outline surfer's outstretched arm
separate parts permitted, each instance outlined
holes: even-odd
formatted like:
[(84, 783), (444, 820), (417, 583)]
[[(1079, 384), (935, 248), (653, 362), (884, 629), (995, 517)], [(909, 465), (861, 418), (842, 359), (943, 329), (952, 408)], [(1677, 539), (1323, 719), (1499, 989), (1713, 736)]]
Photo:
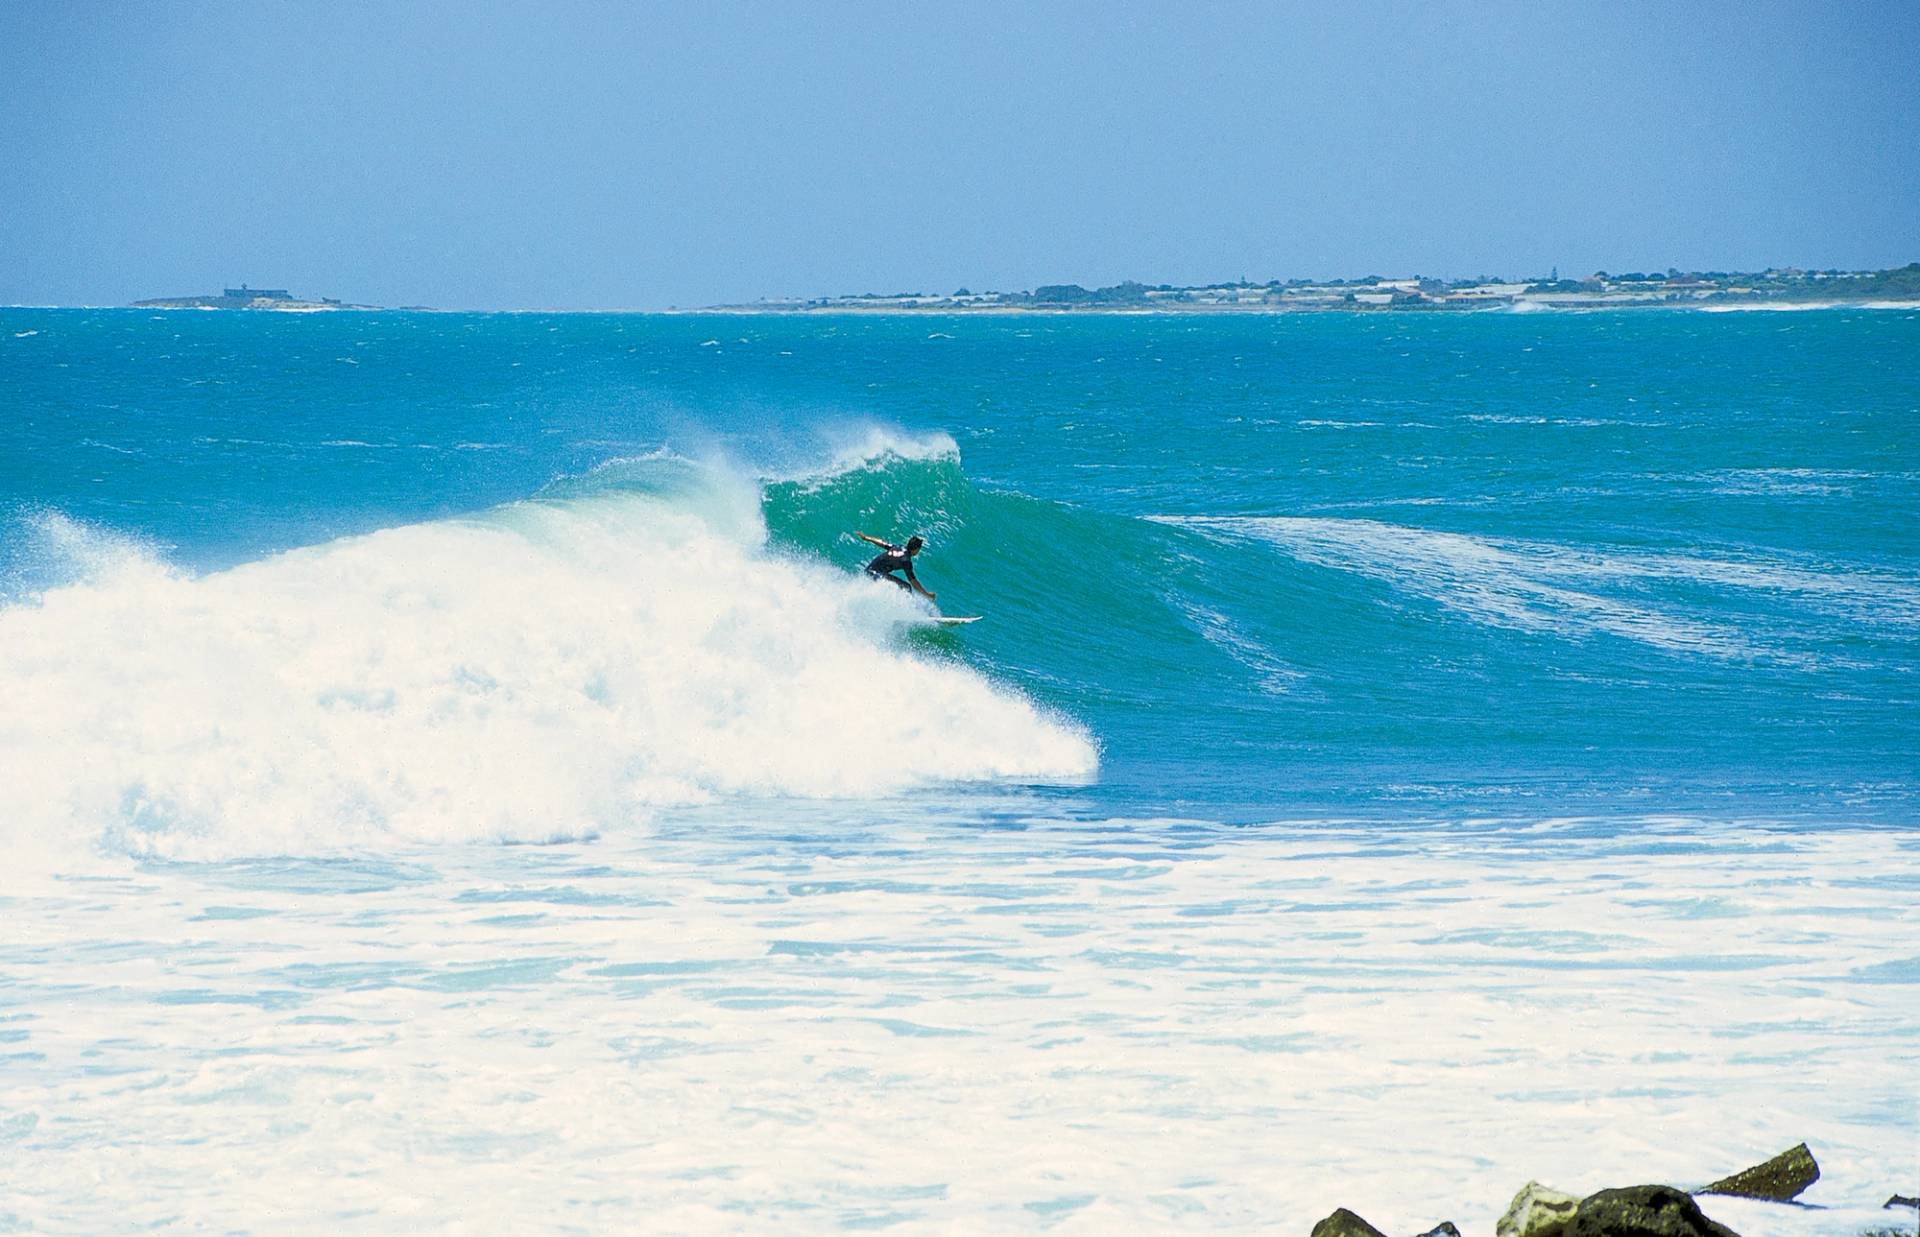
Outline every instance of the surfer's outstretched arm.
[(910, 565), (903, 569), (907, 579), (913, 589), (931, 601), (935, 599), (936, 594), (924, 586), (919, 582)]
[(856, 530), (855, 535), (862, 540), (879, 547), (887, 549), (893, 549), (892, 544), (864, 533), (863, 531)]

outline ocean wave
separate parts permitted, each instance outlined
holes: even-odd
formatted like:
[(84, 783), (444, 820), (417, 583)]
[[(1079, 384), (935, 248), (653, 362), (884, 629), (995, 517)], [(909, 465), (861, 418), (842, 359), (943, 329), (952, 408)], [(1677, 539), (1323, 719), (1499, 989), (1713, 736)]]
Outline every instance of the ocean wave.
[(811, 477), (828, 477), (871, 467), (889, 460), (959, 462), (960, 452), (955, 440), (947, 433), (939, 431), (917, 434), (881, 425), (864, 424), (829, 428), (822, 433), (829, 452), (825, 462), (802, 468), (798, 473), (787, 475), (781, 479), (793, 480)]
[(1714, 492), (1734, 496), (1848, 496), (1858, 482), (1878, 480), (1877, 474), (1860, 470), (1803, 468), (1744, 468), (1723, 470), (1672, 479), (1682, 482), (1696, 482), (1708, 485)]
[(1304, 673), (1287, 665), (1267, 647), (1243, 633), (1224, 612), (1189, 602), (1180, 608), (1190, 624), (1208, 643), (1249, 672), (1258, 690), (1271, 696), (1284, 696), (1299, 690), (1307, 677)]
[(1698, 312), (1713, 313), (1775, 312), (1807, 312), (1842, 309), (1887, 311), (1920, 310), (1920, 301), (1893, 300), (1865, 301), (1833, 300), (1835, 301), (1727, 303), (1697, 305)]
[(1689, 555), (1577, 548), (1551, 543), (1428, 530), (1368, 520), (1309, 517), (1230, 517), (1158, 516), (1151, 519), (1210, 536), (1263, 541), (1314, 565), (1360, 573), (1414, 593), (1487, 625), (1568, 635), (1604, 633), (1670, 651), (1810, 668), (1819, 660), (1789, 645), (1790, 622), (1755, 624), (1745, 615), (1647, 595), (1647, 585), (1662, 582), (1773, 594), (1861, 627), (1909, 628), (1920, 622), (1920, 585), (1879, 572)]
[(605, 467), (596, 476), (475, 518), (393, 527), (197, 577), (170, 567), (152, 548), (53, 515), (40, 517), (41, 537), (69, 566), (66, 578), (0, 610), (0, 678), (10, 701), (0, 732), (12, 769), (0, 785), (0, 832), (14, 855), (85, 848), (175, 858), (324, 853), (406, 842), (556, 839), (630, 825), (660, 807), (754, 797), (882, 797), (948, 781), (1082, 781), (1096, 770), (1096, 746), (1083, 730), (968, 667), (902, 650), (890, 633), (915, 612), (906, 597), (847, 573), (768, 553), (753, 483), (672, 456)]
[(0, 607), (34, 597), (49, 588), (64, 584), (81, 584), (135, 574), (156, 561), (163, 548), (146, 539), (111, 532), (99, 526), (46, 508), (27, 508), (14, 512), (4, 521), (11, 535), (1, 542), (6, 551), (0, 572)]

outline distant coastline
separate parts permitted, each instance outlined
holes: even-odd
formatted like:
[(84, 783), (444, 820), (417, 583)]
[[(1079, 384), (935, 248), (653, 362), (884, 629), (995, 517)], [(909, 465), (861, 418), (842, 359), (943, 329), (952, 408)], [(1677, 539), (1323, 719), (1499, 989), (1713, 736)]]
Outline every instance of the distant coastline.
[(1920, 261), (1903, 267), (1871, 271), (1807, 270), (1781, 267), (1758, 272), (1595, 273), (1581, 279), (1562, 279), (1556, 271), (1543, 278), (1442, 280), (1421, 277), (1241, 282), (1189, 286), (1149, 285), (1133, 281), (1091, 290), (1076, 284), (1044, 285), (1029, 291), (861, 294), (716, 305), (692, 312), (758, 313), (867, 312), (1006, 313), (1188, 313), (1370, 311), (1454, 312), (1493, 309), (1528, 310), (1681, 307), (1717, 310), (1852, 307), (1920, 308)]
[[(1221, 313), (1538, 311), (1646, 308), (1684, 308), (1718, 312), (1836, 308), (1920, 309), (1920, 261), (1896, 268), (1854, 271), (1773, 268), (1758, 272), (1595, 273), (1579, 279), (1562, 279), (1557, 271), (1532, 279), (1481, 278), (1444, 280), (1415, 276), (1176, 285), (1128, 282), (1091, 289), (1076, 284), (1046, 285), (1019, 291), (865, 293), (658, 309), (496, 309), (477, 312), (731, 314), (884, 313), (986, 314), (1217, 314)], [(383, 310), (388, 307), (298, 296), (285, 289), (258, 289), (243, 283), (214, 294), (143, 299), (129, 304), (138, 309), (304, 312)], [(409, 304), (399, 311), (430, 312), (432, 307)]]

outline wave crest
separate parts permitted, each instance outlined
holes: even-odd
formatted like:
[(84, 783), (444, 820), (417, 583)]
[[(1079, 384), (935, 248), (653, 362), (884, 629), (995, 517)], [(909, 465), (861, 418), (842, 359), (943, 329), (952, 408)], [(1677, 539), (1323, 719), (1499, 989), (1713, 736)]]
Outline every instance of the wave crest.
[(640, 478), (504, 508), (483, 518), (401, 526), (194, 578), (147, 558), (0, 610), (0, 676), (13, 704), (0, 724), (0, 742), (19, 770), (0, 784), (0, 822), (16, 851), (84, 845), (177, 858), (323, 852), (405, 841), (550, 840), (628, 823), (657, 808), (739, 797), (873, 797), (962, 780), (1074, 781), (1095, 771), (1096, 749), (1086, 733), (960, 664), (927, 662), (889, 644), (888, 630), (911, 611), (906, 599), (851, 576), (764, 552), (764, 529), (738, 517), (734, 483), (667, 460), (650, 486)]

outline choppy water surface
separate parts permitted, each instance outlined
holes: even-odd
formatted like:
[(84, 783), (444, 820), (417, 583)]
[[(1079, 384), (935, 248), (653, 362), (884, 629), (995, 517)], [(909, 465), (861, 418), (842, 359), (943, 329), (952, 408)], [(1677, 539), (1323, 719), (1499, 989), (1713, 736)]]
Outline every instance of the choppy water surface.
[[(1826, 1171), (1809, 1211), (1717, 1210), (1743, 1232), (1847, 1232), (1914, 1169), (1920, 614), (1920, 320), (1898, 312), (1176, 319), (695, 318), (0, 311), (1, 830), (13, 872), (0, 886), (0, 1134), (15, 1176), (0, 1221), (67, 1232), (156, 1224), (233, 1228), (1047, 1228), (1075, 1231), (1306, 1224), (1340, 1204), (1408, 1232), (1448, 1218), (1484, 1229), (1529, 1176), (1577, 1190), (1654, 1179), (1696, 1184), (1807, 1138)], [(907, 598), (859, 579), (853, 530), (930, 538), (923, 574), (948, 612), (988, 615), (962, 633), (922, 633)]]

